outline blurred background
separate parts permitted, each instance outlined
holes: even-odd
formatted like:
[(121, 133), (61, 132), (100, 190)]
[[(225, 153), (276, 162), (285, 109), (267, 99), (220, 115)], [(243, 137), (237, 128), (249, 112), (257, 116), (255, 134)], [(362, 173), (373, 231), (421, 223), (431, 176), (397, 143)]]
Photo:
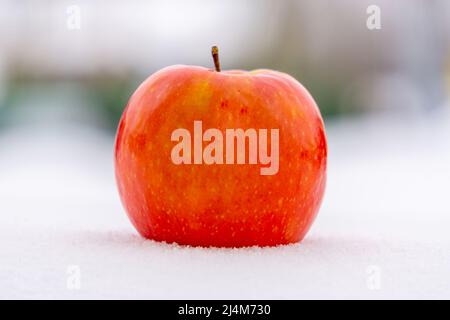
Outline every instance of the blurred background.
[[(270, 68), (291, 74), (311, 91), (325, 119), (329, 142), (329, 179), (323, 207), (312, 234), (371, 235), (384, 238), (417, 239), (426, 232), (428, 238), (450, 243), (447, 233), (450, 220), (450, 206), (447, 201), (450, 175), (450, 1), (442, 0), (227, 0), (162, 0), (158, 1), (78, 0), (66, 1), (0, 0), (0, 225), (2, 229), (0, 236), (6, 244), (15, 242), (27, 233), (36, 233), (35, 243), (45, 242), (44, 248), (52, 250), (52, 240), (39, 238), (44, 230), (111, 230), (124, 228), (133, 233), (119, 202), (113, 176), (113, 149), (115, 129), (128, 98), (143, 80), (158, 69), (173, 64), (190, 64), (211, 67), (210, 46), (219, 45), (222, 69), (241, 69)], [(23, 266), (5, 246), (3, 252), (10, 260), (1, 267), (11, 271)], [(379, 24), (370, 18), (379, 7)], [(13, 289), (21, 288), (19, 282), (8, 282)], [(29, 248), (30, 240), (23, 240), (22, 250)]]
[[(0, 128), (18, 125), (68, 121), (114, 131), (126, 101), (139, 83), (156, 70), (172, 64), (191, 64), (211, 67), (210, 48), (212, 44), (220, 45), (223, 68), (269, 68), (284, 71), (294, 76), (311, 91), (326, 118), (353, 116), (357, 114), (390, 113), (405, 116), (424, 116), (444, 106), (448, 98), (450, 61), (450, 4), (446, 0), (418, 1), (383, 1), (323, 0), (313, 1), (291, 0), (173, 1), (26, 1), (0, 0)], [(380, 29), (370, 30), (367, 26), (367, 8), (374, 3), (380, 7)]]
[[(330, 196), (334, 210), (340, 203), (347, 212), (354, 198), (363, 199), (362, 208), (380, 196), (387, 184), (393, 186), (384, 202), (393, 203), (389, 195), (394, 193), (400, 207), (411, 199), (422, 200), (424, 207), (437, 201), (422, 196), (431, 193), (427, 186), (439, 186), (435, 178), (447, 187), (449, 172), (446, 162), (449, 151), (450, 33), (450, 2), (443, 0), (362, 1), (350, 0), (263, 0), (119, 1), (115, 0), (29, 1), (0, 0), (0, 206), (10, 205), (10, 210), (18, 211), (17, 202), (25, 206), (24, 211), (28, 211), (26, 198), (33, 197), (46, 208), (63, 194), (76, 203), (83, 202), (75, 196), (83, 192), (98, 200), (100, 193), (113, 202), (117, 201), (113, 178), (112, 157), (115, 129), (128, 98), (143, 80), (158, 69), (173, 64), (191, 64), (211, 67), (210, 46), (219, 45), (223, 69), (240, 69), (269, 68), (289, 73), (305, 85), (316, 99), (327, 125), (330, 148)], [(439, 196), (438, 208), (450, 209), (443, 201)], [(367, 160), (373, 161), (377, 166), (367, 168)], [(394, 177), (401, 171), (407, 178)], [(362, 165), (360, 175), (354, 169)], [(387, 168), (378, 167), (384, 160)]]
[(237, 0), (101, 1), (28, 1), (0, 0), (0, 207), (18, 217), (30, 209), (51, 212), (70, 203), (87, 203), (81, 195), (113, 204), (118, 216), (124, 216), (118, 203), (113, 174), (112, 156), (115, 130), (127, 100), (141, 82), (158, 69), (174, 64), (190, 64), (211, 67), (210, 46), (219, 45), (223, 69), (241, 69), (270, 68), (291, 74), (307, 87), (316, 99), (326, 123), (330, 148), (329, 183), (325, 206), (330, 205), (330, 219), (338, 215), (339, 208), (347, 213), (352, 207), (359, 216), (370, 217), (368, 205), (377, 207), (374, 217), (389, 213), (389, 217), (405, 217), (397, 209), (403, 207), (410, 220), (415, 209), (420, 217), (431, 206), (450, 214), (450, 206), (445, 202), (450, 172), (447, 160), (450, 150), (449, 138), (450, 50), (450, 2), (443, 0), (362, 1), (350, 0)]

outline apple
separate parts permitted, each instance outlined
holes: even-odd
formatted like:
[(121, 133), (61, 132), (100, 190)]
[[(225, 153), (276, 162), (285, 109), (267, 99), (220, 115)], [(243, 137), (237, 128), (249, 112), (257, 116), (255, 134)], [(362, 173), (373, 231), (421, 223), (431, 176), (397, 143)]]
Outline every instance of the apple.
[(121, 200), (132, 223), (143, 237), (154, 240), (196, 246), (238, 247), (249, 246), (271, 246), (298, 242), (302, 240), (316, 217), (323, 197), (326, 179), (327, 145), (323, 120), (315, 101), (305, 88), (291, 76), (280, 72), (262, 69), (247, 72), (238, 70), (220, 71), (217, 46), (212, 48), (215, 70), (197, 66), (170, 66), (153, 74), (141, 84), (132, 96), (121, 118), (117, 132), (115, 150), (115, 174)]

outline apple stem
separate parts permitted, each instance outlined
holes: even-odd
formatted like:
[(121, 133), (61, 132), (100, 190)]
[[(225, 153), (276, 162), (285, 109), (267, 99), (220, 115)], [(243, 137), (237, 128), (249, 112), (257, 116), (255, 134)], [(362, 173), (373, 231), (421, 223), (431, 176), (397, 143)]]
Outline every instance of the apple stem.
[(211, 50), (212, 56), (214, 61), (215, 69), (218, 73), (219, 72), (221, 71), (219, 59), (219, 50), (217, 46), (213, 46)]

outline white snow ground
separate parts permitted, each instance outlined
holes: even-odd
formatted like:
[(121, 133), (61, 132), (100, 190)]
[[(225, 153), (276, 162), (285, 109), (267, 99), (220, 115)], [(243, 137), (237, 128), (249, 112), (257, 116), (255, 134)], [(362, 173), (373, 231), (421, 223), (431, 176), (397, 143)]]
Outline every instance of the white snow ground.
[(213, 298), (254, 299), (311, 298), (450, 298), (450, 116), (441, 114), (425, 120), (411, 119), (363, 119), (330, 124), (328, 128), (329, 148), (329, 177), (324, 203), (313, 227), (302, 244), (272, 248), (220, 249), (191, 248), (158, 243), (140, 238), (129, 223), (119, 201), (113, 176), (112, 153), (112, 139), (96, 131), (78, 127), (13, 129), (0, 131), (0, 298)]

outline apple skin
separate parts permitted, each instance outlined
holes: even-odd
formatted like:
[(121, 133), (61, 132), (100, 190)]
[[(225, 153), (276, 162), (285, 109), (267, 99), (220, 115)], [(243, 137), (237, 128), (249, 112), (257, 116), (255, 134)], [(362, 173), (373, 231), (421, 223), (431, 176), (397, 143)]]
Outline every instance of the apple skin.
[[(283, 73), (269, 70), (241, 71), (236, 70), (219, 72), (202, 67), (177, 65), (165, 68), (155, 73), (142, 83), (132, 96), (121, 118), (116, 137), (115, 156), (115, 171), (118, 188), (122, 202), (132, 223), (140, 234), (145, 238), (184, 245), (225, 247), (270, 246), (300, 242), (311, 226), (317, 214), (323, 197), (326, 179), (327, 145), (323, 121), (316, 103), (306, 89), (292, 77)], [(194, 120), (203, 120), (203, 129), (216, 128), (223, 132), (228, 128), (279, 128), (279, 172), (274, 175), (260, 175), (260, 165), (241, 164), (229, 165), (208, 164), (175, 165), (171, 160), (171, 151), (176, 142), (171, 141), (171, 133), (177, 128), (185, 128), (192, 131)]]

